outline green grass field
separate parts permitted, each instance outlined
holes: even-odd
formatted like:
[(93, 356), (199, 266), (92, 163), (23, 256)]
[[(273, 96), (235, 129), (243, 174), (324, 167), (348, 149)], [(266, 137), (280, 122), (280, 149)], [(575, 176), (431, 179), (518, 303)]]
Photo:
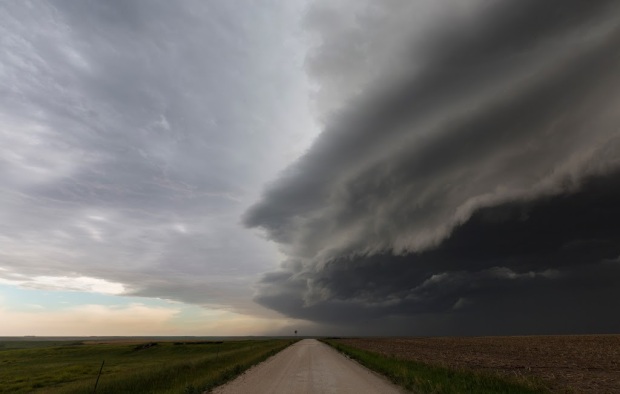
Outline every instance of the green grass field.
[(549, 392), (542, 383), (533, 380), (517, 379), (513, 380), (494, 375), (464, 370), (458, 370), (407, 360), (403, 360), (360, 349), (340, 343), (336, 340), (325, 339), (324, 342), (359, 362), (363, 365), (385, 376), (398, 385), (417, 393), (431, 393), (435, 394), (462, 393), (495, 394), (545, 393)]
[(143, 343), (113, 341), (106, 343), (94, 343), (75, 341), (61, 341), (45, 342), (27, 341), (21, 342), (11, 341), (0, 341), (0, 392), (7, 393), (33, 392), (38, 393), (92, 393), (102, 362), (106, 360), (97, 387), (96, 393), (201, 393), (233, 378), (251, 366), (271, 356), (294, 342), (290, 340), (272, 339), (264, 340), (181, 342), (159, 342), (154, 346), (137, 349)]

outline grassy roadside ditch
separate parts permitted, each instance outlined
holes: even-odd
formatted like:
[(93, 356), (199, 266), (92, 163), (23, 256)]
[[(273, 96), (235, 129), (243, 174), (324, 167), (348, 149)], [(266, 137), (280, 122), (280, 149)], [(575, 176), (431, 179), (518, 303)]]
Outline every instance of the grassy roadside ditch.
[(228, 341), (209, 343), (184, 343), (162, 342), (147, 346), (134, 343), (74, 344), (26, 349), (0, 350), (0, 393), (92, 393), (101, 362), (106, 361), (95, 393), (184, 393), (189, 394), (202, 393), (233, 379), (247, 369), (284, 349), (296, 341), (274, 339), (262, 340)]
[(451, 393), (507, 394), (534, 393), (549, 393), (548, 389), (541, 383), (533, 380), (519, 379), (511, 379), (490, 374), (466, 370), (459, 370), (427, 364), (415, 361), (395, 358), (345, 345), (333, 339), (323, 339), (322, 341), (370, 369), (382, 374), (396, 384), (408, 390), (418, 393), (446, 394)]

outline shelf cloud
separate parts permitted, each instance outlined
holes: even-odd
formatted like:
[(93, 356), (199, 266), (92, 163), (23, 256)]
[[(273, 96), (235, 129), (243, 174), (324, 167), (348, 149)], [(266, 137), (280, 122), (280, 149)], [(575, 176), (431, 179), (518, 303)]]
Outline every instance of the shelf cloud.
[(612, 311), (620, 307), (620, 235), (619, 222), (620, 174), (620, 58), (620, 9), (613, 1), (514, 1), (491, 3), (483, 1), (361, 2), (316, 2), (307, 10), (305, 26), (315, 36), (315, 45), (306, 59), (306, 71), (315, 85), (314, 96), (323, 131), (309, 150), (266, 189), (261, 199), (243, 215), (245, 226), (262, 229), (286, 256), (279, 270), (264, 275), (257, 287), (256, 302), (290, 316), (348, 328), (365, 321), (368, 330), (382, 329), (398, 334), (428, 334), (568, 332), (607, 332), (620, 330), (620, 319)]

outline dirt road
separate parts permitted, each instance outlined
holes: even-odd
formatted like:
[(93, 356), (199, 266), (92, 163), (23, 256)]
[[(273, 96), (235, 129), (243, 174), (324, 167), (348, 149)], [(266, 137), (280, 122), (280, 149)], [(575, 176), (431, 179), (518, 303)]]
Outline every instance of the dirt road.
[(216, 394), (281, 393), (312, 394), (317, 393), (342, 393), (369, 394), (373, 393), (390, 394), (404, 393), (405, 392), (383, 378), (342, 355), (327, 345), (312, 339), (306, 339), (298, 342), (279, 353), (265, 362), (251, 369), (233, 381), (214, 390)]

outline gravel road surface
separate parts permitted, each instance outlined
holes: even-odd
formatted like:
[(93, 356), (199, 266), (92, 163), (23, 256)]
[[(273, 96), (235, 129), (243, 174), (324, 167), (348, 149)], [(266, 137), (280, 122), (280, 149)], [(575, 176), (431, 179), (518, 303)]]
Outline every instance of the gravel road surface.
[(236, 379), (215, 389), (213, 393), (222, 394), (292, 393), (299, 394), (324, 393), (342, 393), (369, 394), (373, 393), (390, 394), (401, 394), (405, 392), (382, 377), (349, 359), (327, 345), (312, 339), (304, 339), (287, 348), (271, 358), (247, 371)]

